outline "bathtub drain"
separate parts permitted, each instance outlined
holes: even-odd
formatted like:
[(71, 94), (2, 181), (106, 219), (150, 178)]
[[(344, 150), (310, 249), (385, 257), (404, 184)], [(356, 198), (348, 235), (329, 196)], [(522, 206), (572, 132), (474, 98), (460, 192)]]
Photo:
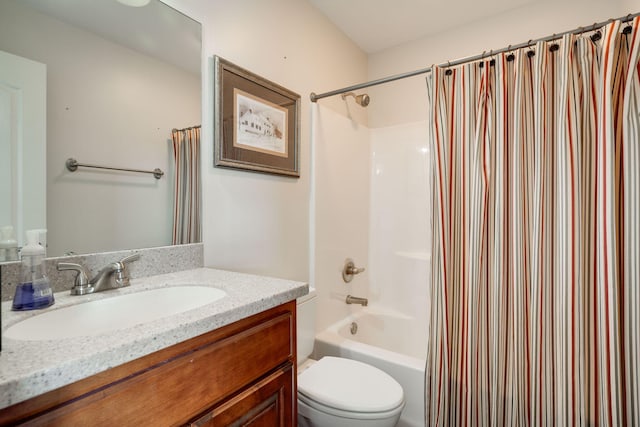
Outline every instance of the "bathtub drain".
[(354, 335), (356, 334), (358, 330), (358, 326), (356, 322), (353, 322), (351, 323), (350, 332), (353, 336)]

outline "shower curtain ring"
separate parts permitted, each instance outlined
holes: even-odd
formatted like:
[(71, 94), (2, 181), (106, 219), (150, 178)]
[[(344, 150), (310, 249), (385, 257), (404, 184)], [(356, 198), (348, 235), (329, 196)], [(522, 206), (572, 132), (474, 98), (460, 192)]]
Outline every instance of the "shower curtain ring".
[(508, 62), (512, 62), (515, 60), (515, 56), (512, 50), (512, 45), (510, 44), (507, 48), (507, 54), (506, 59)]
[(623, 32), (625, 34), (629, 34), (633, 31), (632, 18), (631, 19), (632, 14), (628, 14), (626, 18), (622, 21), (628, 24), (627, 25), (624, 29)]
[(480, 57), (480, 60), (478, 66), (480, 68), (484, 68), (484, 58), (486, 53), (486, 49), (485, 51), (483, 51)]
[(452, 70), (450, 69), (451, 65), (450, 60), (447, 60), (447, 69), (444, 74), (448, 76), (452, 74)]
[(527, 50), (528, 48), (527, 57), (529, 58), (533, 58), (531, 57), (535, 56), (535, 50), (533, 49), (532, 40), (530, 39), (527, 43)]

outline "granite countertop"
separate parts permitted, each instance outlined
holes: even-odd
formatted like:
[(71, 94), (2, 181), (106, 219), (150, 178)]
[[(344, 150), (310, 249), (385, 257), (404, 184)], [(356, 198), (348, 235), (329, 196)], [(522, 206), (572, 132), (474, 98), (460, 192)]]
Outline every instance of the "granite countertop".
[(227, 297), (188, 311), (150, 322), (98, 335), (42, 341), (13, 340), (2, 335), (2, 350), (0, 354), (0, 409), (66, 385), (226, 325), (307, 294), (309, 286), (305, 283), (205, 268), (190, 270), (130, 280), (132, 286), (83, 296), (71, 296), (68, 291), (55, 294), (56, 302), (52, 307), (42, 310), (23, 312), (11, 312), (11, 302), (2, 302), (2, 326), (4, 330), (19, 321), (43, 312), (83, 302), (168, 286), (191, 285), (209, 286), (225, 290)]

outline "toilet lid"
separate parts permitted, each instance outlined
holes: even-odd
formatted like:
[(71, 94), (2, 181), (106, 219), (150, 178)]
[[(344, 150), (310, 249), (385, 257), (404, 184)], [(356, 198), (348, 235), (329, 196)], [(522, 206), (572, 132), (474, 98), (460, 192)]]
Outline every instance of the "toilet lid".
[(298, 391), (310, 399), (326, 406), (347, 411), (358, 412), (379, 412), (391, 410), (401, 405), (404, 399), (403, 390), (399, 383), (386, 373), (370, 365), (350, 359), (331, 357), (324, 357), (304, 371), (298, 377)]

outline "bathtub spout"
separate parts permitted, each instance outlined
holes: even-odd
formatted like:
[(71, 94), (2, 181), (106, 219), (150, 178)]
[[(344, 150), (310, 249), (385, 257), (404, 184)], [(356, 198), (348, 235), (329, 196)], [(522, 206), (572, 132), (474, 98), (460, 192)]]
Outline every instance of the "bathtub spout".
[(359, 304), (363, 306), (367, 306), (368, 304), (368, 299), (366, 298), (356, 297), (351, 295), (347, 295), (346, 299), (346, 303), (349, 304)]

